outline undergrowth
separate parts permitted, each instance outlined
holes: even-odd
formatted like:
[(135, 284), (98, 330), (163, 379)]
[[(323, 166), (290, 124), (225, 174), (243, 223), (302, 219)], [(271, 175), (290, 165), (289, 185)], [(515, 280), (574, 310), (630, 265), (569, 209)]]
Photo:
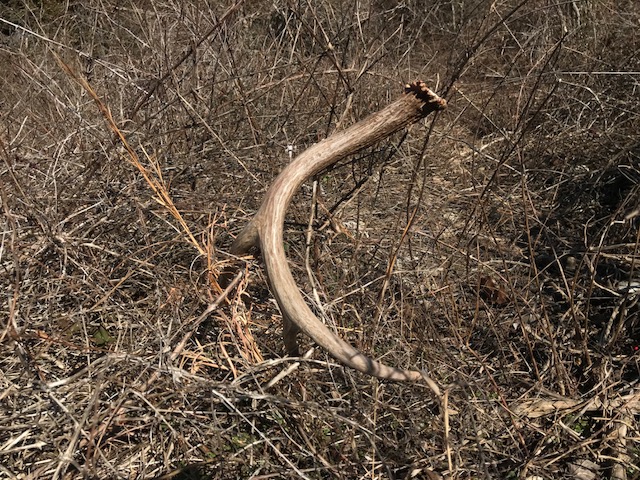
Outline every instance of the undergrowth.
[[(419, 2), (237, 2), (39, 2), (7, 1), (0, 6), (0, 155), (1, 242), (0, 469), (6, 478), (428, 478), (434, 471), (446, 478), (560, 479), (640, 478), (639, 428), (640, 166), (638, 83), (640, 72), (639, 8), (636, 2), (532, 0)], [(293, 155), (385, 106), (399, 95), (405, 82), (421, 78), (447, 99), (449, 108), (322, 173), (300, 191), (285, 223), (285, 246), (294, 274), (312, 306), (334, 330), (362, 351), (391, 365), (424, 369), (442, 390), (438, 398), (425, 385), (382, 382), (342, 367), (305, 339), (303, 359), (283, 356), (280, 313), (268, 290), (259, 255), (237, 259), (227, 253), (229, 244), (256, 211), (268, 186)], [(231, 289), (219, 282), (222, 271), (234, 271)]]

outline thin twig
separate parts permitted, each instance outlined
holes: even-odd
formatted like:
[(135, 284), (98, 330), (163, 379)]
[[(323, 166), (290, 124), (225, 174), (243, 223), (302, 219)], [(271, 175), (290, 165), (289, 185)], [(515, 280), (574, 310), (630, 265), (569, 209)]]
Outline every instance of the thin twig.
[[(241, 270), (214, 302), (210, 304), (204, 312), (190, 324), (191, 329), (186, 333), (182, 339), (174, 349), (169, 358), (169, 363), (173, 363), (183, 350), (191, 337), (200, 325), (211, 313), (217, 309), (222, 301), (226, 299), (229, 294), (236, 286), (240, 282), (245, 272)], [(156, 370), (149, 378), (142, 387), (141, 391), (147, 391), (153, 383), (155, 383), (160, 374), (160, 370)]]

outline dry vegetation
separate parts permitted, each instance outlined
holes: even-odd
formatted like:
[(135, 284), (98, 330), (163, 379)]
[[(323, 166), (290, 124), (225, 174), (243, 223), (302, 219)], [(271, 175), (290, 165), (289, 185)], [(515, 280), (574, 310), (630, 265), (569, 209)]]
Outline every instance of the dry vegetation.
[[(8, 0), (0, 5), (0, 181), (2, 235), (0, 245), (0, 476), (8, 478), (298, 478), (389, 479), (426, 478), (429, 469), (454, 479), (640, 479), (639, 415), (640, 273), (640, 4), (634, 0), (500, 0), (320, 2), (180, 2), (171, 0), (58, 2)], [(403, 82), (421, 78), (449, 101), (449, 109), (320, 175), (300, 193), (286, 225), (286, 245), (292, 268), (314, 309), (356, 347), (392, 365), (425, 369), (443, 390), (439, 399), (425, 385), (382, 382), (341, 367), (316, 348), (304, 360), (282, 357), (279, 310), (270, 298), (258, 257), (234, 260), (226, 252), (231, 241), (255, 211), (269, 183), (288, 161), (287, 144), (299, 151), (387, 104), (400, 93)], [(237, 288), (223, 296), (218, 281), (221, 269), (238, 265)]]

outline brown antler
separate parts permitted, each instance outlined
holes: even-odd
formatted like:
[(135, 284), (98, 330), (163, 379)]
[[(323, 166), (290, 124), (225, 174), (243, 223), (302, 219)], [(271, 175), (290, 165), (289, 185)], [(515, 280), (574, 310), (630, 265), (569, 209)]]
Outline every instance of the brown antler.
[(283, 228), (286, 211), (293, 196), (303, 183), (314, 175), (345, 157), (371, 145), (433, 112), (446, 108), (446, 101), (435, 94), (422, 81), (406, 85), (403, 95), (392, 104), (341, 132), (337, 133), (314, 145), (301, 154), (280, 173), (267, 193), (257, 214), (236, 238), (229, 251), (236, 255), (244, 254), (255, 245), (261, 249), (270, 286), (282, 313), (284, 324), (284, 341), (287, 352), (297, 354), (297, 332), (304, 332), (340, 362), (361, 372), (381, 378), (402, 381), (415, 381), (422, 378), (420, 372), (395, 368), (374, 361), (334, 334), (313, 313), (306, 303), (294, 280), (288, 265), (283, 246)]

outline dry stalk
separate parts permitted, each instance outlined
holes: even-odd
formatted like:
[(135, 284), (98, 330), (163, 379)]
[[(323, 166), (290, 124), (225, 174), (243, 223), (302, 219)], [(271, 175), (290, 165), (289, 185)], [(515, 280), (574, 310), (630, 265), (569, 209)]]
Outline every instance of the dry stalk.
[(155, 195), (154, 200), (164, 207), (178, 223), (190, 242), (202, 256), (207, 256), (207, 250), (195, 238), (189, 227), (170, 196), (168, 187), (163, 178), (158, 162), (144, 151), (145, 155), (151, 166), (151, 170), (142, 164), (138, 155), (128, 141), (125, 135), (119, 128), (108, 107), (102, 100), (91, 86), (87, 80), (81, 77), (57, 55), (53, 53), (56, 60), (65, 73), (83, 88), (92, 98), (106, 121), (108, 126), (117, 137), (127, 153), (127, 161), (138, 170)]

